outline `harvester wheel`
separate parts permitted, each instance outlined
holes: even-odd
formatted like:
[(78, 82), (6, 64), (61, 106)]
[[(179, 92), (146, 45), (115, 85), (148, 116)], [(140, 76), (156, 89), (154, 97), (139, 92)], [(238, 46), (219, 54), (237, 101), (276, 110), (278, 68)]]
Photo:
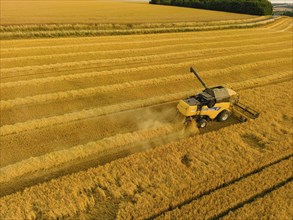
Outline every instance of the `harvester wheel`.
[(227, 120), (229, 118), (230, 114), (230, 112), (226, 110), (224, 110), (217, 116), (217, 120), (220, 122), (223, 122)]
[(197, 125), (199, 128), (203, 128), (207, 126), (207, 120), (202, 118), (203, 119), (198, 120)]

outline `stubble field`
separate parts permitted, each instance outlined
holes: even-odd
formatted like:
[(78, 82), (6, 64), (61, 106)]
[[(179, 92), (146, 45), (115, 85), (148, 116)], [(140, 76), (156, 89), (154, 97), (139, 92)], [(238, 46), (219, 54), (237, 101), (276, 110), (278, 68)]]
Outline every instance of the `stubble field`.
[[(293, 114), (292, 105), (292, 19), (283, 17), (254, 28), (238, 29), (230, 27), (227, 31), (217, 27), (212, 31), (185, 32), (173, 33), (123, 35), (73, 38), (13, 39), (1, 40), (1, 96), (0, 107), (1, 113), (0, 214), (2, 219), (94, 218), (103, 219), (184, 219), (189, 218), (206, 219), (265, 218), (271, 216), (284, 219), (292, 218), (292, 133)], [(223, 84), (239, 92), (242, 101), (261, 113), (258, 119), (240, 124), (234, 117), (224, 123), (213, 123), (193, 136), (183, 135), (180, 124), (174, 122), (177, 101), (201, 90), (201, 86), (188, 71), (190, 66), (194, 66), (209, 86)], [(217, 20), (214, 26), (228, 25)], [(267, 20), (272, 18), (259, 18), (260, 21)], [(248, 18), (257, 23), (256, 18)]]

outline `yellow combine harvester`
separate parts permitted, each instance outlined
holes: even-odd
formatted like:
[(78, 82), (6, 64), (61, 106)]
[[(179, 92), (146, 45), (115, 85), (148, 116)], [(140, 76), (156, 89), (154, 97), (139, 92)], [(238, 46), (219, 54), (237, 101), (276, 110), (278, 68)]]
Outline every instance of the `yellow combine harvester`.
[(259, 113), (248, 107), (244, 105), (239, 102), (239, 96), (236, 92), (231, 89), (220, 86), (209, 88), (206, 85), (193, 68), (191, 66), (190, 70), (197, 78), (205, 88), (202, 92), (188, 98), (184, 100), (180, 100), (177, 106), (178, 111), (186, 118), (184, 123), (196, 122), (199, 128), (203, 128), (207, 125), (208, 121), (216, 120), (220, 122), (226, 121), (232, 114), (236, 116), (239, 120), (243, 122), (248, 120), (257, 118), (259, 115)]

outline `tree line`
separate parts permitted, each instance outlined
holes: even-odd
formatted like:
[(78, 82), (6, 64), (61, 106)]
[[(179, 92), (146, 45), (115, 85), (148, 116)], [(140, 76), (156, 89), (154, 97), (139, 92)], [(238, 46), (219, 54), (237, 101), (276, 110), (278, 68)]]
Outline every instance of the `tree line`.
[(172, 5), (177, 6), (185, 7), (198, 8), (212, 10), (224, 11), (228, 12), (241, 13), (255, 15), (272, 15), (273, 11), (273, 7), (271, 3), (267, 0), (150, 0), (150, 4)]

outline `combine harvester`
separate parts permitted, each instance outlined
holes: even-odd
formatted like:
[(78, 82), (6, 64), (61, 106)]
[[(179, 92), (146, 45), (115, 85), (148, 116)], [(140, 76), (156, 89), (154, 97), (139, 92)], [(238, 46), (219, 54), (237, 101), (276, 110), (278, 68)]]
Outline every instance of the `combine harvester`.
[(239, 102), (239, 96), (236, 92), (231, 89), (220, 86), (209, 88), (206, 85), (194, 69), (191, 66), (190, 70), (197, 78), (204, 87), (205, 89), (201, 92), (184, 100), (180, 100), (177, 106), (177, 110), (185, 117), (185, 122), (186, 128), (190, 129), (194, 129), (196, 124), (198, 128), (203, 128), (207, 126), (208, 122), (216, 120), (220, 122), (224, 122), (232, 115), (236, 116), (242, 123), (248, 120), (255, 119), (259, 116), (259, 113), (252, 109), (246, 106)]

